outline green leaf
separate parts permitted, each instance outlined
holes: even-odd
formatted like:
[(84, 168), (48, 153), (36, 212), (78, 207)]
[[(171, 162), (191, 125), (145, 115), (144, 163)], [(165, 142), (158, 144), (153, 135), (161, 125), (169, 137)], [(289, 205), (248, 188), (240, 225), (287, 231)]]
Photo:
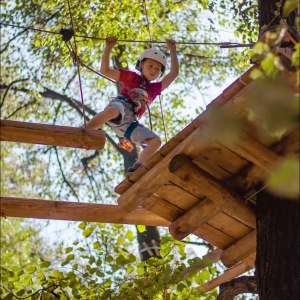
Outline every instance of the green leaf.
[(289, 17), (287, 16), (293, 11), (299, 7), (299, 1), (297, 0), (286, 0), (283, 7), (283, 18)]
[(48, 268), (51, 264), (51, 262), (47, 261), (45, 261), (41, 263), (40, 266), (42, 268)]
[(126, 233), (126, 238), (127, 238), (131, 241), (132, 241), (136, 238), (135, 237), (132, 231), (130, 230), (129, 229)]
[(124, 265), (125, 261), (125, 257), (123, 255), (119, 255), (116, 260), (116, 263), (121, 266)]
[(97, 250), (101, 249), (101, 245), (100, 245), (99, 241), (95, 241), (97, 242), (94, 242), (93, 247), (93, 249)]
[(202, 273), (202, 278), (206, 281), (210, 280), (211, 275), (210, 274), (208, 270), (204, 269), (203, 269), (201, 273)]
[(65, 249), (65, 253), (68, 253), (72, 251), (73, 249), (73, 247), (68, 247)]
[(266, 184), (269, 190), (273, 193), (279, 196), (286, 197), (291, 199), (298, 200), (299, 198), (299, 184), (300, 180), (299, 175), (299, 162), (298, 158), (284, 158), (281, 162), (269, 175), (266, 180)]
[(36, 266), (30, 265), (28, 267), (27, 265), (25, 269), (26, 271), (26, 272), (30, 274), (34, 273), (37, 269), (36, 270)]
[(63, 273), (58, 270), (54, 270), (51, 275), (53, 277), (60, 280), (61, 279), (63, 279)]
[(86, 222), (81, 222), (78, 226), (78, 228), (84, 230), (86, 228), (87, 224)]
[(96, 261), (94, 256), (90, 256), (89, 261), (90, 266), (91, 265)]
[(128, 274), (132, 273), (134, 269), (135, 268), (131, 265), (127, 267), (126, 272)]
[(23, 281), (24, 285), (28, 287), (32, 286), (33, 283), (31, 275), (25, 275)]
[(67, 262), (69, 262), (74, 259), (75, 255), (74, 257), (74, 254), (69, 254), (66, 259)]
[(22, 289), (20, 290), (16, 293), (18, 297), (19, 296), (20, 297), (24, 295), (25, 291), (26, 290)]
[(146, 226), (144, 225), (137, 225), (137, 228), (140, 233), (142, 233), (146, 231)]
[(37, 276), (37, 282), (40, 284), (44, 284), (46, 280), (46, 279), (45, 275), (41, 272), (39, 272)]
[(125, 241), (123, 237), (121, 236), (119, 236), (117, 240), (117, 244), (120, 245), (124, 245), (125, 243)]
[(93, 232), (95, 228), (96, 227), (89, 226), (91, 227), (86, 227), (83, 231), (83, 233), (82, 233), (84, 237), (88, 238)]

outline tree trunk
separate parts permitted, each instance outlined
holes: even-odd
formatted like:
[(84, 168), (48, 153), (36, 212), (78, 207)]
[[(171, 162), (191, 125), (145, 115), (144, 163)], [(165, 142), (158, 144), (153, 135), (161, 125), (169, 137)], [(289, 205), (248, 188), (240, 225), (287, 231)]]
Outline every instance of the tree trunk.
[(299, 246), (299, 237), (300, 231), (299, 220), (299, 201), (279, 198), (267, 192), (263, 191), (258, 194), (257, 201), (257, 247), (256, 274), (259, 294), (261, 300), (269, 300), (300, 299), (299, 287), (300, 279)]
[[(261, 191), (257, 197), (257, 249), (256, 272), (258, 291), (261, 300), (292, 300), (300, 298), (299, 287), (300, 278), (299, 247), (299, 236), (300, 232), (299, 217), (299, 200), (293, 200), (280, 198), (266, 191)], [(280, 24), (284, 0), (282, 6), (278, 6), (279, 0), (259, 0), (258, 3), (260, 29), (263, 25), (269, 25), (269, 30)], [(294, 36), (295, 30), (295, 20), (296, 12), (294, 10), (286, 20), (289, 27), (290, 34)], [(274, 11), (278, 11), (279, 15), (275, 17)]]
[[(282, 20), (282, 10), (283, 6), (286, 1), (287, 0), (283, 0), (281, 6), (280, 5), (280, 0), (258, 0), (259, 26), (260, 30), (265, 24), (270, 30), (275, 29), (280, 23), (281, 18)], [(296, 11), (295, 11), (289, 15), (286, 19), (286, 21), (289, 26), (289, 32), (297, 41), (299, 33), (297, 31), (297, 30), (295, 22), (296, 18)], [(276, 12), (280, 13), (279, 14), (278, 16)]]

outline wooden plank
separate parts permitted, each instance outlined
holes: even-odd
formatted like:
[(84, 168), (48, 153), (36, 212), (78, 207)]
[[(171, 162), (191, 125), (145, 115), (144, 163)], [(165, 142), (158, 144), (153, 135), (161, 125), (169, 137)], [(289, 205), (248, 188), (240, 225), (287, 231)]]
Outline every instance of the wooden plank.
[(214, 177), (219, 180), (225, 180), (228, 178), (232, 177), (232, 174), (227, 171), (216, 164), (211, 160), (210, 161), (207, 157), (203, 157), (202, 154), (201, 154), (193, 160), (194, 163), (202, 169), (213, 176)]
[(256, 230), (251, 231), (251, 232), (223, 251), (221, 258), (222, 263), (227, 267), (231, 267), (248, 257), (256, 251)]
[(81, 128), (53, 125), (41, 124), (24, 122), (20, 122), (8, 120), (1, 120), (1, 140), (4, 141), (37, 144), (57, 146), (100, 150), (104, 147), (106, 138), (105, 136), (105, 132), (101, 130), (88, 130)]
[(189, 210), (191, 208), (199, 202), (199, 198), (190, 193), (186, 192), (185, 190), (180, 187), (168, 182), (168, 183), (162, 186), (157, 190), (156, 189), (155, 194), (169, 202), (185, 211)]
[[(255, 187), (255, 186), (265, 178), (267, 171), (256, 164), (247, 166), (237, 174), (230, 181), (230, 186), (234, 189), (240, 193), (245, 194)], [(292, 155), (299, 152), (300, 143), (299, 142), (299, 129), (298, 129), (292, 133), (287, 137), (272, 147), (273, 151), (278, 154), (283, 156), (287, 156)]]
[(159, 152), (163, 157), (167, 155), (172, 150), (180, 143), (186, 139), (190, 134), (194, 132), (197, 127), (199, 127), (202, 122), (200, 116), (194, 120), (187, 126), (177, 134), (173, 137), (165, 144), (160, 148)]
[(143, 207), (155, 214), (171, 222), (175, 220), (179, 217), (184, 213), (184, 210), (169, 202), (155, 195), (149, 196), (151, 197), (146, 198), (144, 202), (143, 203)]
[(252, 79), (250, 78), (250, 74), (256, 67), (257, 66), (253, 66), (245, 72), (241, 77), (237, 79), (222, 92), (222, 96), (228, 100), (229, 100), (235, 96), (238, 95), (241, 90), (250, 83), (252, 82)]
[(274, 166), (276, 164), (280, 161), (281, 157), (256, 140), (256, 139), (249, 134), (245, 132), (243, 132), (242, 136), (239, 140), (238, 144), (228, 144), (226, 145), (230, 150), (256, 165), (268, 171), (270, 171)]
[(254, 212), (250, 208), (245, 205), (243, 200), (241, 196), (223, 185), (212, 176), (201, 169), (190, 160), (187, 156), (181, 155), (176, 155), (172, 160), (169, 167), (170, 171), (180, 177), (181, 179), (186, 181), (188, 185), (192, 186), (195, 189), (201, 187), (201, 191), (206, 195), (206, 197), (212, 200), (222, 207), (220, 208), (229, 215), (233, 217), (243, 223), (252, 228), (256, 228), (256, 218)]
[(206, 223), (200, 227), (193, 232), (193, 234), (214, 245), (221, 249), (225, 249), (231, 245), (235, 243), (236, 240), (210, 225)]
[(203, 289), (207, 292), (210, 291), (219, 286), (223, 283), (227, 281), (231, 280), (244, 273), (252, 269), (252, 267), (247, 265), (247, 264), (243, 262), (227, 270), (221, 275), (205, 283), (204, 283), (202, 287), (198, 288), (200, 292), (202, 288)]
[(74, 221), (99, 222), (106, 223), (129, 224), (153, 226), (168, 226), (170, 222), (142, 208), (137, 209), (131, 213), (125, 213), (116, 205), (109, 205), (90, 203), (86, 203), (62, 201), (54, 201), (38, 199), (30, 199), (7, 197), (1, 197), (1, 216), (6, 217), (14, 217), (29, 218), (63, 220)]
[(233, 238), (237, 240), (243, 237), (252, 231), (252, 228), (251, 228), (247, 226), (235, 219), (230, 216), (229, 216), (223, 212), (218, 212), (220, 213), (216, 214), (209, 219), (208, 224), (218, 229)]
[(183, 215), (177, 219), (169, 226), (169, 230), (172, 236), (176, 239), (181, 240), (187, 236), (209, 220), (213, 216), (219, 212), (220, 208), (217, 204), (210, 200), (207, 199), (200, 202), (188, 211)]
[[(230, 175), (234, 174), (243, 167), (248, 164), (248, 161), (242, 158), (242, 157), (231, 151), (227, 148), (220, 144), (215, 142), (211, 144), (211, 146), (203, 151), (202, 150), (201, 156), (202, 156), (206, 159), (212, 164), (216, 165), (219, 169), (224, 170)], [(201, 166), (200, 167), (203, 169)], [(228, 175), (227, 178), (229, 177)], [(221, 178), (224, 179), (226, 178)]]

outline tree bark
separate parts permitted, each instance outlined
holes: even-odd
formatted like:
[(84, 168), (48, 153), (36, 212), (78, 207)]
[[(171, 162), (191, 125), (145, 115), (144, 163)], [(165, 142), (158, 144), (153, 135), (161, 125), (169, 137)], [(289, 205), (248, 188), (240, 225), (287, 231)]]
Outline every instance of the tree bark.
[[(256, 274), (259, 294), (261, 300), (292, 299), (299, 299), (300, 266), (299, 261), (299, 201), (280, 198), (266, 191), (261, 191), (257, 197), (257, 247)], [(275, 26), (280, 24), (282, 13), (282, 7), (286, 1), (282, 1), (282, 6), (278, 6), (279, 0), (258, 0), (259, 20), (259, 24), (260, 28), (265, 25)], [(289, 32), (294, 36), (294, 31), (296, 11), (294, 10), (286, 20), (289, 27)], [(279, 16), (275, 17), (274, 11), (279, 12)]]
[(257, 202), (257, 247), (256, 274), (259, 294), (261, 300), (268, 300), (299, 299), (300, 295), (299, 286), (300, 281), (299, 238), (300, 231), (299, 220), (299, 201), (295, 200), (285, 199), (277, 197), (265, 191), (258, 193)]
[[(260, 30), (264, 25), (268, 25), (269, 29), (274, 29), (280, 24), (280, 20), (282, 20), (282, 10), (283, 6), (286, 1), (287, 0), (282, 0), (281, 6), (280, 4), (280, 0), (258, 0), (259, 26)], [(293, 37), (297, 40), (298, 40), (299, 33), (297, 33), (297, 30), (295, 22), (296, 18), (296, 10), (290, 14), (286, 19), (286, 21), (289, 26), (289, 31)]]
[(257, 287), (256, 280), (254, 276), (242, 276), (225, 283), (224, 283), (220, 285), (220, 292), (217, 298), (217, 300), (234, 300), (237, 295), (245, 293), (249, 293), (256, 294), (257, 292)]

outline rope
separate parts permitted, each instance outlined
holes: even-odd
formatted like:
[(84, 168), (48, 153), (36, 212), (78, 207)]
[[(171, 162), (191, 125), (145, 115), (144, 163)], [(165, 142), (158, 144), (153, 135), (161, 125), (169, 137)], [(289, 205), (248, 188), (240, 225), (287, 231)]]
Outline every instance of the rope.
[(152, 44), (152, 39), (150, 29), (150, 24), (148, 15), (147, 10), (146, 4), (146, 0), (143, 0), (144, 6), (145, 16), (146, 14), (147, 25), (148, 33), (150, 41), (150, 46), (153, 47)]
[[(150, 24), (148, 15), (147, 11), (146, 0), (143, 1), (144, 5), (144, 9), (146, 16), (147, 21), (147, 25), (148, 33), (150, 41), (150, 45), (152, 48), (152, 39), (150, 29)], [(167, 143), (168, 139), (167, 136), (165, 123), (163, 110), (161, 96), (159, 95), (160, 110), (161, 112), (163, 127), (165, 136), (165, 140)], [(149, 112), (150, 126), (152, 132), (152, 123), (150, 109), (147, 104), (148, 112)]]
[[(243, 44), (231, 42), (214, 42), (216, 43), (210, 42), (176, 42), (176, 44), (181, 45), (203, 45), (220, 46), (221, 48), (230, 47), (251, 47), (253, 43), (247, 44)], [(61, 35), (61, 33), (59, 32), (52, 31), (35, 28), (12, 24), (4, 23), (0, 22), (0, 25), (6, 26), (23, 29), (30, 30), (47, 33), (52, 34)], [(118, 39), (119, 42), (138, 43), (145, 43), (162, 44), (166, 44), (166, 42), (165, 41), (161, 41), (153, 40), (152, 41), (146, 40), (138, 40), (128, 39), (130, 40), (124, 39)], [(106, 41), (106, 38), (87, 36), (79, 35), (74, 35), (74, 38), (82, 38), (100, 40)]]
[[(77, 49), (76, 38), (74, 34), (74, 48), (75, 46), (74, 55), (74, 60), (76, 61), (77, 69), (79, 84), (81, 98), (83, 115), (84, 119), (84, 125), (86, 128), (86, 119), (85, 112), (83, 95), (81, 77), (80, 70), (80, 66), (78, 57), (77, 53)], [(72, 29), (74, 33), (75, 33), (73, 20), (70, 7), (70, 3), (69, 0), (68, 1), (68, 6), (71, 22)]]
[(243, 196), (247, 199), (245, 200), (247, 204), (254, 196), (255, 196), (269, 186), (267, 185), (264, 186), (257, 191), (249, 197), (245, 195)]

